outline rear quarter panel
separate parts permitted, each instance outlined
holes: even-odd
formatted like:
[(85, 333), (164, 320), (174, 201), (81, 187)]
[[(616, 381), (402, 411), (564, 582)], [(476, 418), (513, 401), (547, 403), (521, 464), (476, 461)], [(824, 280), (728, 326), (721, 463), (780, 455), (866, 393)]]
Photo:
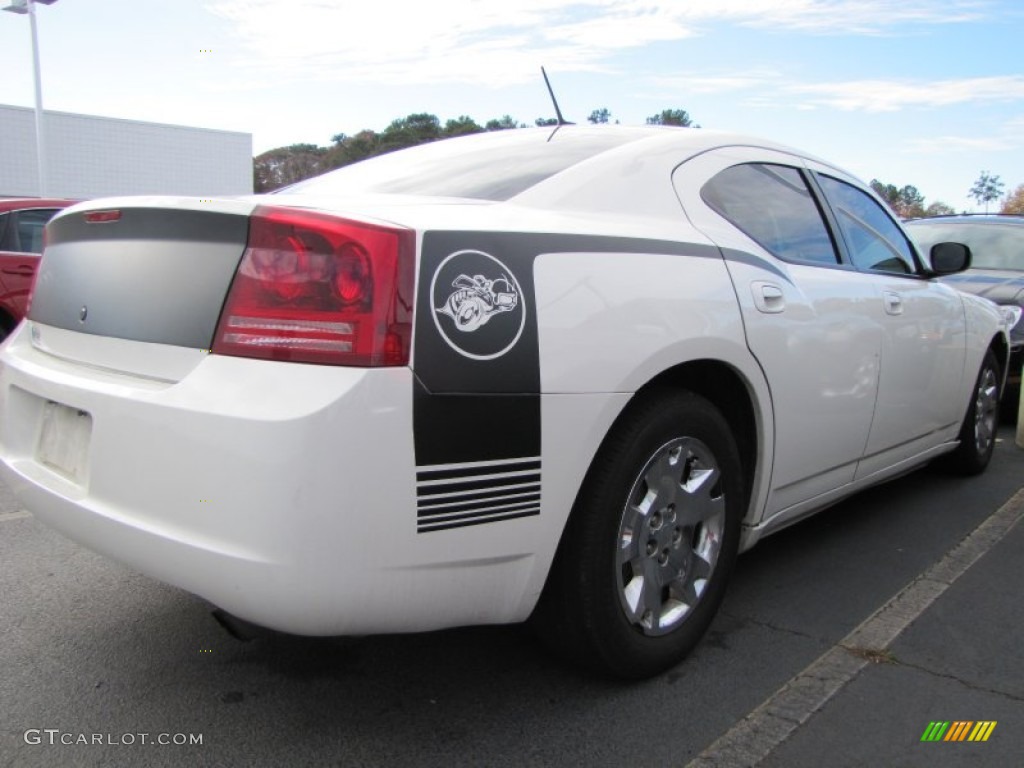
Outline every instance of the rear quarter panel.
[[(516, 619), (527, 616), (542, 589), (562, 531), (590, 464), (612, 425), (637, 391), (661, 373), (688, 361), (718, 360), (732, 367), (749, 385), (763, 432), (770, 432), (767, 390), (759, 369), (746, 348), (742, 321), (728, 272), (718, 249), (687, 224), (677, 202), (677, 221), (630, 219), (592, 221), (587, 234), (495, 231), (425, 231), (418, 280), (414, 362), (418, 391), (413, 401), (417, 468), (423, 478), (432, 472), (471, 471), (473, 462), (541, 461), (541, 503), (539, 513), (497, 524), (482, 520), (471, 528), (423, 532), (424, 539), (474, 540), (476, 551), (486, 558), (517, 557), (529, 550), (533, 562)], [(463, 273), (488, 279), (511, 278), (520, 296), (516, 312), (496, 313), (469, 335), (453, 331), (445, 301), (457, 292), (452, 278)], [(759, 467), (770, 466), (770, 441), (762, 433)], [(567, 217), (563, 230), (582, 230), (584, 217)], [(493, 336), (495, 347), (467, 346), (470, 336), (476, 342)], [(759, 478), (750, 509), (762, 508)], [(450, 264), (466, 258), (465, 267), (451, 271)], [(523, 332), (513, 334), (523, 309)]]

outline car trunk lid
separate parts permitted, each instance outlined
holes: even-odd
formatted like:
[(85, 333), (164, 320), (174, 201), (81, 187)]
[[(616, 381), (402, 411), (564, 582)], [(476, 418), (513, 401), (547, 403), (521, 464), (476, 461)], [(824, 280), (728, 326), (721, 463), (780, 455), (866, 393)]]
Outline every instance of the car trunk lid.
[(47, 229), (47, 244), (36, 279), (29, 314), (31, 321), (79, 333), (202, 349), (210, 348), (221, 309), (247, 242), (251, 203), (229, 203), (203, 208), (203, 203), (191, 199), (191, 208), (176, 199), (161, 205), (150, 199), (132, 205), (115, 200), (72, 208), (52, 220)]

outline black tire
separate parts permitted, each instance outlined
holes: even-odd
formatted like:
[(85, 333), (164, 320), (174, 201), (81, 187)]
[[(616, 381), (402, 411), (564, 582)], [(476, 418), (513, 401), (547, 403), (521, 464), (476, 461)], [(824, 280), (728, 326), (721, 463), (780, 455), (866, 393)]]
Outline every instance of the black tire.
[(975, 383), (959, 436), (959, 445), (954, 451), (941, 459), (940, 468), (949, 473), (970, 476), (979, 474), (987, 468), (993, 454), (999, 419), (999, 404), (1001, 373), (998, 361), (991, 349), (986, 352)]
[(17, 324), (12, 318), (5, 314), (0, 313), (0, 342), (6, 339), (9, 334), (13, 331)]
[(737, 556), (741, 521), (745, 510), (745, 489), (737, 445), (722, 414), (707, 400), (690, 392), (660, 391), (644, 397), (622, 417), (598, 452), (576, 501), (532, 623), (543, 640), (564, 657), (605, 674), (626, 679), (645, 679), (679, 663), (703, 637), (720, 605)]
[(1020, 400), (1020, 389), (1015, 387), (1014, 389), (1007, 389), (1002, 393), (1000, 401), (1000, 419), (1002, 423), (1012, 426), (1017, 425)]

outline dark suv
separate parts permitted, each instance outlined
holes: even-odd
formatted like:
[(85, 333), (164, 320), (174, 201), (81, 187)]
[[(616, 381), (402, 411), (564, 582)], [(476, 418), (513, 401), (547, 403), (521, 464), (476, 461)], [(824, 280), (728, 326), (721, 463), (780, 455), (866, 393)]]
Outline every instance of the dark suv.
[[(1024, 308), (1024, 215), (957, 215), (905, 221), (905, 228), (916, 242), (921, 252), (927, 254), (934, 243), (952, 241), (968, 244), (972, 253), (972, 266), (968, 271), (942, 278), (958, 289), (988, 298), (997, 304)], [(1010, 416), (1016, 414), (1020, 396), (1021, 374), (1024, 363), (1024, 318), (1020, 318), (1010, 332), (1011, 351), (1006, 391), (1002, 400), (1004, 414)]]
[(0, 340), (6, 337), (25, 314), (27, 301), (43, 244), (43, 229), (49, 219), (61, 209), (73, 204), (75, 200), (24, 198), (0, 198)]

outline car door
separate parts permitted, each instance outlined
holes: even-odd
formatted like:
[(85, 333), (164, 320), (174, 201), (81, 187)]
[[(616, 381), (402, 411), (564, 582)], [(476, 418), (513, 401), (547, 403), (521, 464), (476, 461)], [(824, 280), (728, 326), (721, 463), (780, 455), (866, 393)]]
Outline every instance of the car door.
[[(7, 261), (8, 255), (4, 250), (4, 245), (7, 238), (7, 231), (10, 224), (11, 216), (10, 212), (0, 212), (0, 309), (6, 304), (8, 292), (4, 278), (4, 270), (7, 266)], [(4, 332), (0, 327), (0, 335)]]
[(869, 279), (841, 261), (840, 253), (801, 158), (764, 149), (735, 147), (708, 152), (682, 164), (674, 174), (675, 187), (689, 219), (720, 247), (732, 278), (744, 320), (748, 346), (764, 371), (771, 393), (775, 426), (775, 449), (765, 519), (788, 510), (799, 514), (800, 507), (851, 482), (869, 435), (878, 386), (882, 333), (875, 310), (879, 295)]
[(966, 349), (966, 331), (963, 304), (957, 293), (947, 285), (928, 278), (909, 239), (885, 207), (866, 192), (833, 171), (816, 173), (816, 178), (835, 217), (846, 254), (863, 279), (870, 282), (881, 300), (872, 303), (883, 332), (879, 389), (875, 415), (864, 458), (856, 474), (858, 479), (893, 466), (956, 435), (965, 405), (961, 398)]
[(28, 296), (43, 244), (43, 231), (46, 224), (59, 209), (55, 208), (32, 208), (12, 211), (4, 215), (7, 221), (0, 236), (0, 279), (3, 285), (3, 292), (0, 302), (5, 310), (17, 321), (24, 315)]

